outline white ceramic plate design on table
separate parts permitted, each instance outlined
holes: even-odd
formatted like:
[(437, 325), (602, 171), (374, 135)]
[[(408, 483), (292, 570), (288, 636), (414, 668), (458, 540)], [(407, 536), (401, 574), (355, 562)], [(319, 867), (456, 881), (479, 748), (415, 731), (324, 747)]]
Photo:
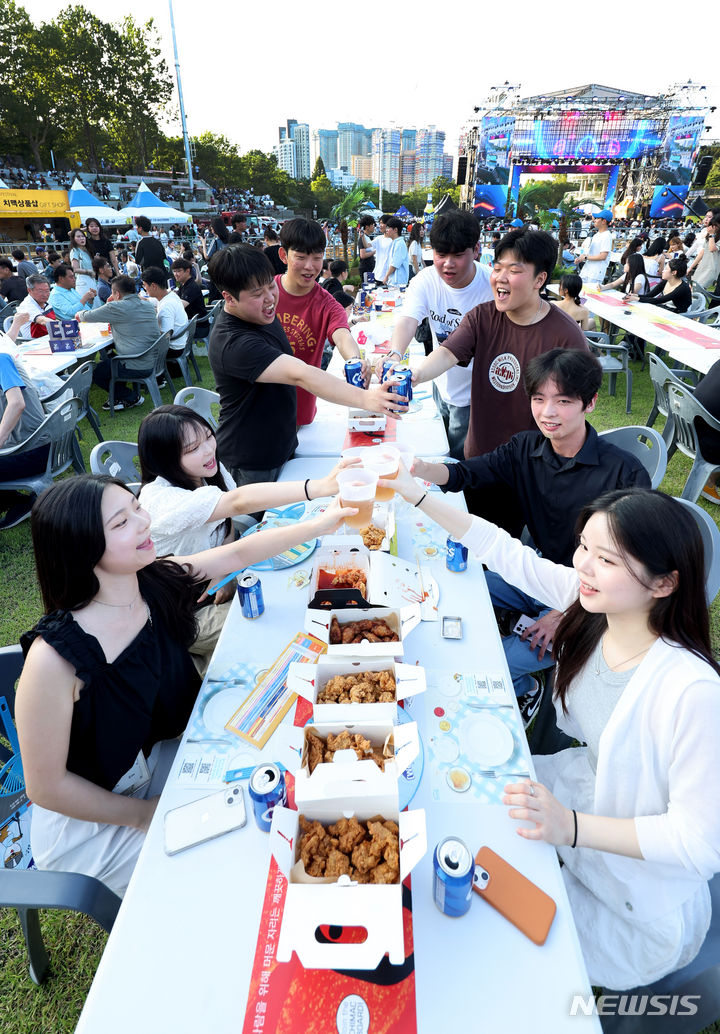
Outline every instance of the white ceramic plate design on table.
[(202, 720), (207, 729), (218, 735), (226, 734), (225, 725), (241, 705), (248, 695), (251, 687), (245, 686), (238, 686), (220, 691), (209, 697), (204, 706), (202, 714)]
[(511, 757), (514, 751), (514, 740), (511, 732), (499, 717), (489, 714), (480, 714), (469, 717), (460, 724), (459, 737), (461, 749), (464, 756), (485, 768), (492, 768), (506, 763)]

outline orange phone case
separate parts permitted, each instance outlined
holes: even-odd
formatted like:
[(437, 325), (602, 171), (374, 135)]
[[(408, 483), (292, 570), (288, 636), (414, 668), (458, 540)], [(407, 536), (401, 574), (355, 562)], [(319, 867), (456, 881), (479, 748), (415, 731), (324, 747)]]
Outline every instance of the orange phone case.
[[(556, 905), (553, 899), (488, 847), (482, 847), (475, 856), (476, 870), (472, 889), (537, 945), (544, 944), (556, 912)], [(479, 868), (487, 872), (489, 879), (484, 886), (478, 873)]]

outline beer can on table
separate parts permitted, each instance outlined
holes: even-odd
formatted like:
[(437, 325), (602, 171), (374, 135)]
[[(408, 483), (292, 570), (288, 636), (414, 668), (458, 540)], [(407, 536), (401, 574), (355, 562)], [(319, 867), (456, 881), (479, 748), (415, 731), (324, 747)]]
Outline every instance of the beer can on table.
[(249, 794), (253, 803), (254, 816), (258, 827), (265, 832), (270, 832), (274, 808), (278, 806), (285, 806), (287, 802), (287, 793), (284, 775), (277, 764), (270, 762), (260, 765), (253, 770), (249, 782)]
[(412, 371), (407, 368), (394, 369), (393, 376), (400, 379), (389, 389), (401, 398), (399, 399), (408, 405), (412, 399)]
[(367, 295), (367, 291), (365, 287), (362, 287), (359, 292), (358, 303), (360, 307), (364, 308)]
[(467, 571), (468, 549), (466, 546), (449, 536), (446, 543), (447, 554), (446, 559), (446, 566), (449, 571), (458, 572)]
[(392, 368), (396, 365), (396, 361), (385, 360), (382, 365), (381, 383), (384, 383), (387, 379), (389, 375)]
[(260, 579), (256, 574), (248, 573), (238, 579), (237, 591), (241, 606), (243, 617), (254, 620), (263, 614), (265, 608)]
[(433, 858), (434, 879), (433, 884), (434, 901), (439, 910), (448, 916), (457, 917), (466, 913), (470, 908), (475, 866), (471, 853), (463, 841), (456, 837), (448, 837), (440, 842), (436, 847)]
[(359, 388), (364, 388), (363, 363), (358, 359), (353, 359), (345, 362), (345, 376), (348, 383)]

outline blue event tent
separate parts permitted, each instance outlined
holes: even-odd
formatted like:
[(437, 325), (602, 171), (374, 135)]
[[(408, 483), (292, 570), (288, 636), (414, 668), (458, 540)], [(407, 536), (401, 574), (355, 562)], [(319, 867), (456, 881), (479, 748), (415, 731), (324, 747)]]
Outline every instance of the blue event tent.
[(145, 216), (156, 224), (170, 224), (191, 222), (192, 218), (190, 214), (171, 207), (164, 202), (152, 192), (143, 180), (129, 205), (122, 209), (120, 214), (129, 219), (134, 219), (141, 215)]
[(125, 224), (129, 221), (126, 216), (106, 205), (89, 192), (83, 185), (80, 180), (76, 177), (68, 193), (69, 210), (78, 213), (83, 223), (89, 218), (96, 218), (101, 225), (120, 225)]

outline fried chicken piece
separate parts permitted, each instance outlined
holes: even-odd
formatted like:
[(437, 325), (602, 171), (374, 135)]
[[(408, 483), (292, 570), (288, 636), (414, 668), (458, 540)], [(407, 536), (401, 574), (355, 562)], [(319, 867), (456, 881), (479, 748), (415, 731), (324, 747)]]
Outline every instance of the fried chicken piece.
[(300, 825), (303, 830), (303, 835), (300, 840), (300, 857), (309, 876), (322, 876), (325, 870), (326, 860), (334, 845), (321, 823), (315, 821), (309, 824), (304, 816), (300, 816)]
[(370, 525), (360, 530), (364, 545), (370, 550), (376, 550), (380, 549), (383, 540), (385, 536), (385, 531), (371, 523)]
[(382, 692), (391, 692), (394, 696), (396, 688), (396, 680), (393, 672), (389, 670), (378, 672), (378, 683)]
[(374, 884), (393, 884), (399, 882), (399, 868), (387, 862), (380, 862), (369, 874), (370, 882)]
[(351, 879), (360, 884), (368, 884), (370, 881), (370, 877), (368, 873), (362, 872), (355, 868), (353, 868), (350, 873)]
[(330, 851), (326, 862), (324, 875), (327, 877), (335, 877), (336, 879), (343, 874), (350, 874), (351, 867), (348, 855), (335, 848)]
[(373, 760), (384, 773), (385, 757), (378, 750), (374, 750), (370, 756), (366, 756), (366, 760)]
[(310, 733), (307, 738), (308, 756), (308, 763), (309, 773), (312, 774), (318, 764), (322, 763), (323, 759), (323, 752), (324, 744), (322, 739), (317, 735)]
[(367, 834), (365, 828), (359, 823), (355, 817), (348, 819), (344, 817), (334, 824), (328, 827), (328, 832), (335, 838), (337, 838), (337, 845), (343, 853), (348, 854), (359, 844), (364, 840)]
[(369, 873), (373, 868), (379, 864), (382, 856), (382, 844), (377, 840), (374, 839), (370, 841), (364, 840), (355, 847), (352, 852), (352, 858), (353, 866), (359, 871), (363, 873)]
[(339, 644), (342, 640), (340, 628), (337, 618), (334, 614), (330, 625), (329, 640), (330, 644)]

